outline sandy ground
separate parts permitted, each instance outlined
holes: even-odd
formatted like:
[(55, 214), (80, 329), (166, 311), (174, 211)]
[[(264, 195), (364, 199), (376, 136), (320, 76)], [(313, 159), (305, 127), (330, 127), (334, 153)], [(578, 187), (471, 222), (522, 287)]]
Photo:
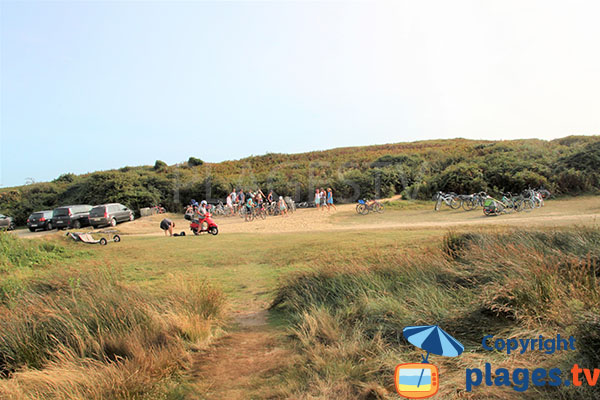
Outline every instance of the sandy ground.
[[(381, 229), (442, 229), (461, 226), (510, 226), (533, 227), (537, 226), (594, 225), (600, 223), (600, 196), (587, 196), (583, 197), (547, 201), (543, 208), (523, 212), (490, 217), (484, 216), (481, 208), (469, 212), (445, 208), (437, 212), (433, 210), (433, 202), (430, 207), (419, 205), (402, 210), (386, 209), (383, 214), (360, 215), (355, 212), (355, 204), (338, 205), (336, 211), (323, 211), (315, 209), (300, 209), (286, 217), (282, 216), (269, 217), (265, 220), (258, 219), (248, 223), (239, 217), (214, 217), (215, 221), (219, 227), (219, 234), (337, 231)], [(122, 234), (159, 236), (164, 234), (159, 228), (160, 221), (164, 218), (169, 218), (176, 223), (175, 232), (185, 232), (191, 234), (188, 221), (178, 214), (166, 214), (141, 218), (132, 222), (120, 224), (116, 227)], [(36, 232), (32, 233), (27, 230), (20, 229), (13, 232), (21, 237), (37, 238), (52, 234), (65, 234), (65, 231)]]
[[(259, 219), (248, 223), (239, 217), (221, 217), (213, 218), (219, 227), (219, 234), (250, 233), (270, 233), (361, 230), (376, 229), (413, 229), (446, 228), (457, 226), (489, 226), (493, 225), (530, 227), (535, 226), (559, 226), (576, 224), (591, 225), (600, 223), (600, 197), (589, 197), (561, 200), (549, 200), (543, 208), (523, 212), (490, 217), (484, 216), (481, 209), (471, 211), (444, 209), (437, 212), (430, 208), (416, 205), (415, 209), (397, 210), (387, 210), (382, 214), (369, 214), (364, 216), (356, 213), (354, 204), (339, 205), (336, 211), (323, 211), (315, 209), (300, 209), (286, 217), (281, 216), (269, 217), (265, 220)], [(163, 235), (158, 226), (164, 215), (156, 215), (120, 225), (119, 230), (125, 234), (142, 235)], [(189, 223), (181, 215), (170, 214), (166, 216), (176, 222), (175, 232), (185, 231), (189, 235)]]

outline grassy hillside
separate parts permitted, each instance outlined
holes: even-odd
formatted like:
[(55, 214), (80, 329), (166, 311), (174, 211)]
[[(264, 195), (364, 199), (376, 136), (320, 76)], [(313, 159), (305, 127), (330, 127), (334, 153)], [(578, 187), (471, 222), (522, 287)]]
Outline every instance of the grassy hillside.
[(218, 163), (203, 163), (200, 159), (192, 157), (186, 163), (170, 166), (159, 160), (152, 166), (130, 167), (81, 175), (64, 174), (53, 181), (0, 190), (0, 212), (13, 216), (22, 225), (31, 211), (51, 208), (69, 203), (88, 203), (121, 202), (134, 209), (160, 203), (172, 210), (178, 210), (192, 198), (223, 199), (232, 188), (254, 189), (258, 187), (293, 196), (298, 200), (310, 200), (315, 186), (331, 186), (338, 201), (353, 201), (360, 197), (381, 197), (401, 193), (406, 197), (426, 199), (438, 190), (462, 192), (485, 190), (492, 193), (502, 191), (519, 191), (528, 186), (543, 186), (559, 194), (573, 194), (600, 190), (600, 136), (572, 136), (550, 141), (538, 140), (486, 141), (460, 139), (424, 141), (361, 147), (352, 147), (297, 154), (269, 154)]

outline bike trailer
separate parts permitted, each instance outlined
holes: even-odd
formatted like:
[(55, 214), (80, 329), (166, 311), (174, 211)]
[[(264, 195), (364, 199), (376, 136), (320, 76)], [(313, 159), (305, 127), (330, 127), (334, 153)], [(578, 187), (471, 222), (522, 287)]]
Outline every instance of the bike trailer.
[(496, 202), (493, 198), (489, 198), (485, 200), (484, 205), (484, 212), (489, 213), (495, 213), (497, 208)]

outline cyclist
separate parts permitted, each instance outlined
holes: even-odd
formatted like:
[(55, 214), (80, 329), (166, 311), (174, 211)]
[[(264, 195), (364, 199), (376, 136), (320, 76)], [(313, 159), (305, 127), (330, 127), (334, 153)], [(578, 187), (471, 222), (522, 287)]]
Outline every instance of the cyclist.
[(273, 194), (273, 190), (270, 190), (268, 195), (267, 196), (267, 200), (269, 204), (272, 204), (274, 201)]

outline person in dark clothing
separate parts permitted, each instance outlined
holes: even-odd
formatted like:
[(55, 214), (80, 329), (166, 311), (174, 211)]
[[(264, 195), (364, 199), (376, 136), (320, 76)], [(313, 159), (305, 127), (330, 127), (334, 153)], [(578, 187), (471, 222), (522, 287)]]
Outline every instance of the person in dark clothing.
[(166, 237), (167, 235), (168, 232), (170, 236), (173, 236), (173, 228), (175, 227), (175, 223), (170, 220), (166, 218), (162, 220), (160, 224), (160, 228), (164, 231)]

